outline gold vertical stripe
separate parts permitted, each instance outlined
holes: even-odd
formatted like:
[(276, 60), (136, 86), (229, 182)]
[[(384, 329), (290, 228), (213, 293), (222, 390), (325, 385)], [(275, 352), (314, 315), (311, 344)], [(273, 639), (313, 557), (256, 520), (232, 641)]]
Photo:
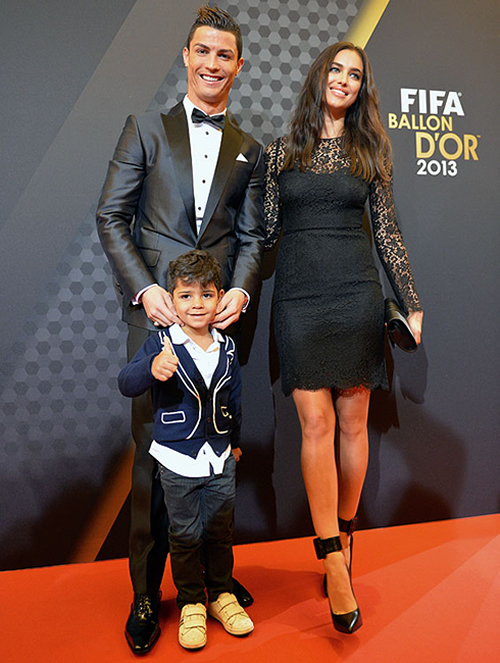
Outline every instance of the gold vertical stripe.
[(366, 0), (351, 25), (345, 36), (345, 40), (349, 41), (358, 46), (365, 48), (370, 38), (382, 16), (390, 0)]
[(96, 510), (91, 520), (81, 538), (78, 542), (68, 563), (78, 563), (91, 562), (95, 560), (113, 525), (130, 491), (132, 466), (135, 450), (135, 446), (132, 440), (123, 451), (110, 482), (106, 487), (104, 496), (100, 500)]

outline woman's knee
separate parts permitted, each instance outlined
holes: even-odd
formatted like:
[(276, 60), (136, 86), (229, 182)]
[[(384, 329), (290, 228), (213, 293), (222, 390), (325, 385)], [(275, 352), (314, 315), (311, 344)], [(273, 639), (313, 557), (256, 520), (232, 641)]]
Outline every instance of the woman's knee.
[(302, 413), (301, 420), (302, 433), (304, 437), (314, 439), (320, 439), (333, 436), (334, 432), (335, 422), (331, 414), (320, 410), (310, 410)]
[(339, 430), (344, 436), (357, 437), (366, 435), (367, 430), (368, 412), (370, 397), (370, 391), (361, 387), (355, 390), (348, 390), (342, 393), (336, 400), (336, 408)]
[(367, 418), (361, 413), (342, 413), (344, 414), (339, 414), (338, 419), (339, 430), (341, 434), (351, 437), (357, 437), (365, 435), (367, 431)]

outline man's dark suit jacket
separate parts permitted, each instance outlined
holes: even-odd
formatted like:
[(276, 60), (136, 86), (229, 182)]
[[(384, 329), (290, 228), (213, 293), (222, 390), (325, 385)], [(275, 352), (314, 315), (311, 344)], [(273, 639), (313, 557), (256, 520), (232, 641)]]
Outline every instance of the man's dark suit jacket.
[(137, 293), (153, 282), (165, 287), (169, 261), (194, 248), (207, 250), (218, 259), (222, 266), (224, 288), (239, 287), (253, 295), (259, 282), (261, 257), (264, 239), (262, 214), (263, 163), (261, 146), (238, 127), (228, 113), (213, 181), (199, 235), (196, 228), (190, 147), (186, 114), (181, 102), (167, 112), (148, 112), (138, 117), (129, 116), (111, 161), (97, 210), (98, 233), (123, 298), (123, 320), (135, 326), (155, 330), (142, 307), (130, 304)]

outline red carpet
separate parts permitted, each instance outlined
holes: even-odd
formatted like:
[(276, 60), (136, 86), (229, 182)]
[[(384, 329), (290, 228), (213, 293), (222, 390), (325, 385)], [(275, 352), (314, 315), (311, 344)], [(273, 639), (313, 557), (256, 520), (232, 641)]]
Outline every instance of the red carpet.
[[(177, 612), (169, 570), (164, 580), (161, 614), (162, 636), (145, 661), (224, 661), (230, 663), (330, 662), (341, 661), (372, 663), (441, 663), (456, 662), (471, 663), (500, 661), (499, 613), (500, 609), (500, 514), (463, 519), (357, 532), (353, 568), (354, 585), (365, 623), (357, 633), (349, 637), (333, 631), (326, 602), (321, 591), (321, 564), (315, 560), (311, 538), (240, 546), (235, 549), (237, 577), (252, 590), (257, 602), (249, 610), (256, 628), (248, 638), (239, 639), (229, 636), (216, 621), (208, 620), (208, 646), (197, 652), (185, 652), (177, 643)], [(129, 651), (122, 632), (131, 596), (126, 560), (110, 561), (0, 573), (0, 623), (2, 630), (1, 661), (8, 663), (117, 663), (140, 660)]]

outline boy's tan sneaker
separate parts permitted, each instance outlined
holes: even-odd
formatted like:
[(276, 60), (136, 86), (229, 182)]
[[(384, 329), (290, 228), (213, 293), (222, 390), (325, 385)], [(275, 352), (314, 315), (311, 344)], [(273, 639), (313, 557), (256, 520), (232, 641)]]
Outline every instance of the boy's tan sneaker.
[(188, 604), (182, 607), (179, 625), (178, 639), (181, 646), (187, 649), (198, 649), (203, 647), (207, 643), (206, 626), (206, 607), (200, 603), (195, 604)]
[(249, 616), (238, 602), (234, 594), (225, 592), (219, 595), (217, 600), (208, 604), (208, 614), (212, 617), (220, 622), (228, 633), (235, 636), (244, 636), (253, 631), (254, 625)]

